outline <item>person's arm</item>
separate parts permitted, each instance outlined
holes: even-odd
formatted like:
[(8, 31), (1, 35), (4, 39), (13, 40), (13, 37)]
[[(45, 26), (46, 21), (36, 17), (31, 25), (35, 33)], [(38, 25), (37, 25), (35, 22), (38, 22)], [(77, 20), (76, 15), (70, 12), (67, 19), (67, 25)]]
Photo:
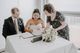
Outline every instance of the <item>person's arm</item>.
[(43, 30), (45, 30), (51, 26), (50, 23), (50, 19), (51, 18), (47, 17), (47, 21), (45, 22), (47, 22), (45, 26), (45, 29)]
[(8, 26), (9, 28), (8, 23), (5, 19), (3, 26), (3, 29), (2, 34), (4, 37), (5, 39), (9, 33)]
[(62, 29), (66, 27), (67, 25), (67, 23), (65, 23), (65, 18), (59, 11), (58, 14), (58, 19), (61, 24), (61, 26), (55, 29), (57, 31)]
[(47, 23), (46, 24), (46, 25), (44, 29), (44, 31), (51, 26), (49, 22)]
[(31, 20), (27, 20), (29, 21), (27, 22), (25, 28), (25, 32), (32, 32), (32, 30), (30, 28), (30, 24)]
[(23, 19), (21, 19), (22, 25), (21, 29), (22, 27), (22, 33), (26, 32), (23, 30), (25, 29), (24, 26)]
[(43, 28), (45, 28), (45, 24), (43, 20), (41, 20), (42, 29)]
[(60, 22), (61, 24), (61, 26), (55, 29), (57, 31), (62, 29), (66, 27), (64, 26), (66, 26), (68, 25), (64, 22)]

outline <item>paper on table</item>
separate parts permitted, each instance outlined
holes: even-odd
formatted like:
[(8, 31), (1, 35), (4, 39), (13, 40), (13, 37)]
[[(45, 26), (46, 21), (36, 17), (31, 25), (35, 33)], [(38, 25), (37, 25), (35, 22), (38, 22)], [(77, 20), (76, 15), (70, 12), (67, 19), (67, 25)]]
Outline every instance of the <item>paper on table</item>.
[(33, 30), (32, 34), (35, 35), (41, 35), (43, 31), (43, 29), (40, 24), (36, 25), (31, 25), (30, 28), (31, 29)]
[(24, 38), (24, 39), (33, 37), (33, 35), (31, 33), (27, 32), (22, 34), (21, 33), (20, 37)]

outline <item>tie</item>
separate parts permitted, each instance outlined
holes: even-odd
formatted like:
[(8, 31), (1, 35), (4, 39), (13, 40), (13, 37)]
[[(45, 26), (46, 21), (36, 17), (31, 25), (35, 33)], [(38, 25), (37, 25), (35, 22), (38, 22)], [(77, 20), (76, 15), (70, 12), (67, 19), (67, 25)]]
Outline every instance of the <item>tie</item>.
[(17, 19), (15, 19), (14, 22), (15, 28), (17, 33), (19, 33), (19, 31)]

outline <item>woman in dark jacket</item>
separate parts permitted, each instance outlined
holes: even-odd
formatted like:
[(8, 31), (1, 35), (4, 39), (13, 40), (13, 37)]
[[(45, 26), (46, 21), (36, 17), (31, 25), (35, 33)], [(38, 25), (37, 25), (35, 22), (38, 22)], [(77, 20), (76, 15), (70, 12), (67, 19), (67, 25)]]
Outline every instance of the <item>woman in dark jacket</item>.
[(49, 25), (53, 25), (51, 26), (58, 32), (59, 36), (60, 36), (68, 40), (69, 40), (69, 30), (68, 26), (65, 22), (65, 18), (64, 17), (60, 12), (56, 11), (52, 5), (50, 4), (45, 4), (44, 6), (44, 10), (43, 8), (45, 15), (46, 13), (47, 19), (47, 28)]

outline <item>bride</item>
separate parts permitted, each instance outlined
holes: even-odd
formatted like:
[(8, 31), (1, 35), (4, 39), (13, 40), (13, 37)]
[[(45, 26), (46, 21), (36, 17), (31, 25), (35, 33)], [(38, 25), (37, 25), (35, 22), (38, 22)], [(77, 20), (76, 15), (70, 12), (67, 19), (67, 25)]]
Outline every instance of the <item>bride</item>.
[(34, 35), (41, 35), (42, 32), (44, 27), (45, 27), (44, 24), (43, 20), (40, 18), (40, 13), (39, 9), (34, 9), (32, 16), (32, 18), (28, 20), (28, 22), (26, 24), (25, 28), (25, 32), (29, 32), (33, 34)]

